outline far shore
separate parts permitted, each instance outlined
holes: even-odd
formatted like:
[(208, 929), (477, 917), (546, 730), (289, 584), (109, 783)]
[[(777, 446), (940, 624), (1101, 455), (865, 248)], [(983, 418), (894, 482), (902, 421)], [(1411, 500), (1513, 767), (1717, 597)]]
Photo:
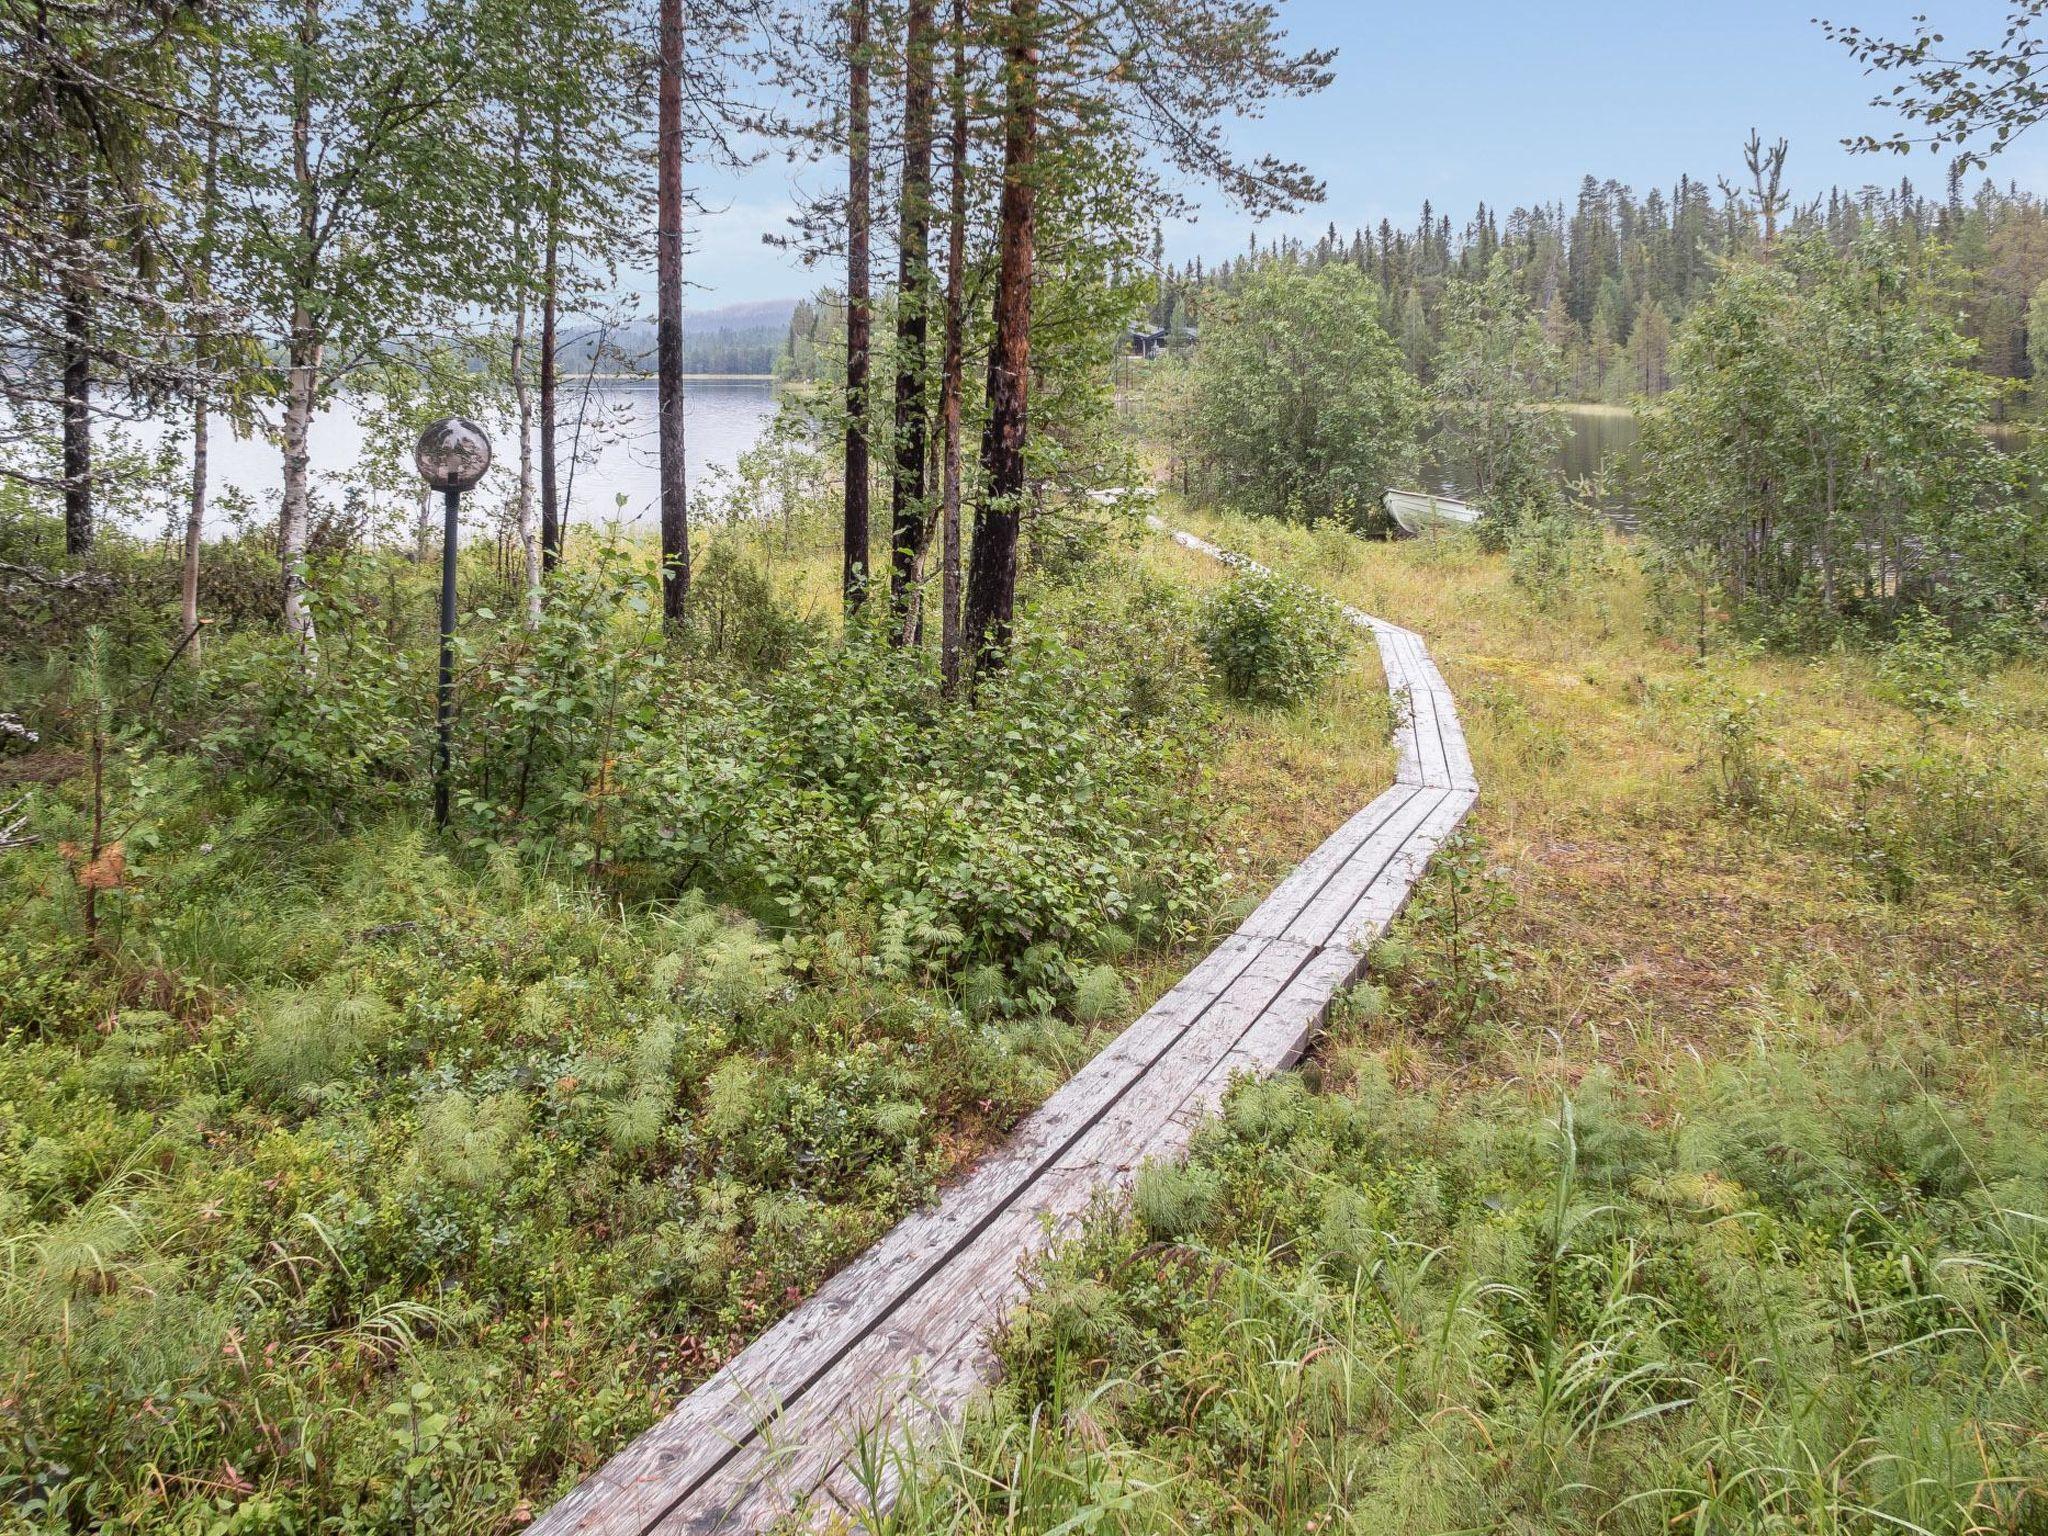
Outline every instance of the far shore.
[[(776, 375), (772, 373), (715, 373), (692, 372), (681, 375), (685, 382), (776, 382)], [(601, 372), (592, 374), (575, 374), (579, 378), (587, 378), (599, 383), (658, 383), (658, 375), (652, 372)], [(571, 378), (571, 372), (565, 369), (561, 375), (564, 380)]]

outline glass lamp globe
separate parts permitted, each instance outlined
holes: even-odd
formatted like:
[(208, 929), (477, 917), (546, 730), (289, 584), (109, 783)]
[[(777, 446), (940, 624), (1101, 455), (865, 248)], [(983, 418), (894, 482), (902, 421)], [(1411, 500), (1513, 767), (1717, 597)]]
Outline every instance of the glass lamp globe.
[(491, 446), (484, 429), (475, 421), (461, 417), (451, 417), (432, 422), (422, 433), (415, 448), (415, 463), (420, 476), (435, 490), (463, 492), (473, 488), (483, 477), (491, 463)]

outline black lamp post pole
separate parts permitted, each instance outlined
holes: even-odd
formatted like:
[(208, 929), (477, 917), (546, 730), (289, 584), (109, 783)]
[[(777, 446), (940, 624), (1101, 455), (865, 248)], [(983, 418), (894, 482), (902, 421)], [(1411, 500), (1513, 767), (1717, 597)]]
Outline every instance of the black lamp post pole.
[(444, 491), (444, 535), (440, 605), (440, 635), (434, 799), (436, 829), (445, 829), (449, 813), (453, 688), (453, 649), (456, 618), (456, 562), (457, 530), (460, 490), (450, 488)]
[(444, 528), (440, 614), (439, 681), (436, 710), (437, 736), (433, 767), (435, 829), (446, 829), (450, 808), (451, 735), (454, 691), (454, 644), (456, 620), (456, 570), (460, 493), (478, 484), (491, 466), (490, 438), (478, 423), (463, 417), (447, 417), (431, 423), (424, 429), (414, 451), (414, 465), (428, 485), (444, 495)]

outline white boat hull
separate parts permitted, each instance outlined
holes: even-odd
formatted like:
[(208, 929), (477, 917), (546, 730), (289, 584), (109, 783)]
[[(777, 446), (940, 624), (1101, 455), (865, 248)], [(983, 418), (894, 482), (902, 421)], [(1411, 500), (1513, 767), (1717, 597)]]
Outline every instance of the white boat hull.
[(1477, 522), (1482, 514), (1481, 508), (1453, 498), (1426, 493), (1389, 489), (1383, 495), (1383, 506), (1393, 520), (1403, 531), (1413, 535), (1432, 529), (1469, 526)]

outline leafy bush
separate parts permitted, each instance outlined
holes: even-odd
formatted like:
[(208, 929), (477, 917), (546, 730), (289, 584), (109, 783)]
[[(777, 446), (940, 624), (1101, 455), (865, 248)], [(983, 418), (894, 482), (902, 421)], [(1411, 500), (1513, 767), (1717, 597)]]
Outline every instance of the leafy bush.
[(1199, 634), (1213, 670), (1228, 694), (1249, 702), (1292, 706), (1313, 696), (1347, 655), (1352, 630), (1335, 605), (1310, 589), (1276, 575), (1240, 572), (1207, 601), (1201, 616)]
[(798, 652), (817, 638), (818, 626), (797, 619), (762, 567), (737, 552), (735, 540), (715, 540), (703, 562), (693, 571), (689, 602), (693, 633), (705, 654), (759, 674), (787, 666)]
[(1820, 238), (1789, 238), (1768, 262), (1738, 263), (1686, 317), (1673, 355), (1678, 385), (1643, 423), (1640, 498), (1645, 534), (1712, 578), (1737, 616), (1777, 643), (1813, 646), (1846, 626), (1881, 633), (1919, 608), (1934, 610), (1960, 633), (1985, 628), (2013, 638), (2030, 626), (2037, 646), (2039, 605), (2048, 586), (2048, 521), (2041, 517), (2030, 454), (2002, 454), (1979, 429), (1993, 414), (1997, 385), (1970, 365), (1972, 345), (1956, 331), (1939, 258), (1872, 235), (1845, 253)]
[(1950, 716), (1963, 712), (1971, 703), (1971, 686), (1981, 668), (1976, 659), (1955, 639), (1948, 624), (1922, 606), (1901, 619), (1879, 656), (1879, 675), (1890, 697), (1924, 719)]
[(1560, 498), (1547, 509), (1530, 509), (1515, 519), (1502, 523), (1487, 519), (1501, 535), (1511, 580), (1541, 608), (1554, 609), (1593, 586), (1607, 568), (1605, 535), (1597, 521), (1584, 510)]
[(1233, 293), (1219, 294), (1204, 316), (1202, 343), (1194, 362), (1194, 402), (1184, 419), (1184, 451), (1199, 467), (1205, 488), (1230, 511), (1316, 522), (1331, 518), (1363, 531), (1379, 525), (1382, 492), (1407, 480), (1415, 459), (1414, 441), (1422, 416), (1422, 395), (1381, 324), (1378, 294), (1355, 267), (1338, 262), (1315, 269), (1282, 258), (1258, 264)]
[(377, 606), (358, 584), (338, 581), (308, 585), (306, 597), (320, 637), (319, 664), (310, 667), (296, 644), (281, 634), (254, 634), (207, 651), (201, 696), (218, 701), (223, 710), (207, 735), (207, 746), (256, 788), (344, 817), (369, 818), (414, 796), (428, 769), (436, 666), (432, 656), (392, 642)]
[(487, 1531), (515, 1527), (569, 1466), (625, 1441), (656, 1409), (647, 1380), (698, 1377), (931, 1191), (935, 1182), (1046, 1094), (1078, 1053), (1070, 1032), (1040, 1020), (975, 1022), (935, 995), (873, 976), (867, 958), (818, 946), (804, 971), (749, 923), (698, 898), (626, 916), (607, 895), (548, 880), (514, 857), (451, 861), (404, 820), (335, 838), (289, 838), (290, 816), (224, 810), (190, 794), (144, 817), (137, 897), (104, 922), (98, 947), (76, 943), (74, 904), (39, 897), (55, 864), (0, 864), (9, 917), (0, 946), (0, 1258), (0, 1356), (14, 1435), (0, 1493), (24, 1529)]

